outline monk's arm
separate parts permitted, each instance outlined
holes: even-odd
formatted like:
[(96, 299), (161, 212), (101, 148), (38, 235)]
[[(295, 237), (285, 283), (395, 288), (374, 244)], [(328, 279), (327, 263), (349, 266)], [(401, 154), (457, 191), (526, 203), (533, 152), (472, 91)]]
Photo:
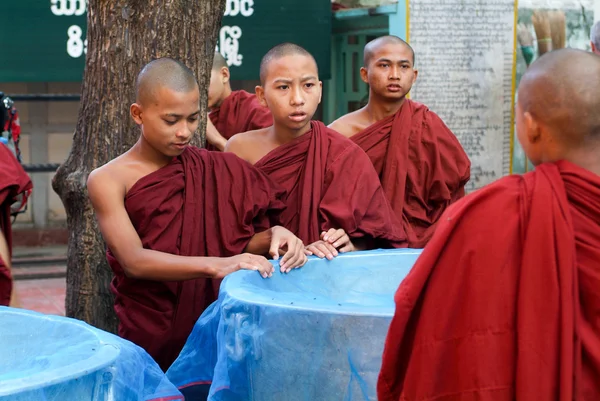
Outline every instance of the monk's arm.
[(228, 140), (224, 138), (217, 129), (210, 118), (211, 117), (207, 117), (207, 122), (206, 135), (207, 141), (221, 151), (223, 151)]
[(354, 134), (347, 123), (344, 122), (344, 117), (339, 118), (341, 119), (336, 120), (327, 127), (335, 131), (348, 138), (350, 138)]
[(0, 258), (4, 263), (6, 267), (10, 270), (11, 266), (11, 258), (9, 249), (5, 238), (2, 232), (0, 230)]
[(95, 211), (101, 233), (109, 248), (121, 265), (126, 275), (133, 278), (162, 281), (174, 281), (206, 277), (219, 277), (225, 274), (227, 258), (193, 257), (174, 255), (144, 248), (139, 236), (132, 224), (124, 206), (125, 190), (124, 186), (113, 178), (109, 172), (101, 171), (96, 171), (89, 175), (88, 184), (88, 193)]

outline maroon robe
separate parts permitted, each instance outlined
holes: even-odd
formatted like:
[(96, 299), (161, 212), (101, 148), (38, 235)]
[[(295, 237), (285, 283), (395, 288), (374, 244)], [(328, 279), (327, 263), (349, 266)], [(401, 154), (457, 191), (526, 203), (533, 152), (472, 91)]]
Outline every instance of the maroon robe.
[(312, 121), (310, 131), (298, 138), (273, 150), (254, 165), (262, 170), (287, 191), (286, 209), (280, 216), (281, 224), (296, 234), (306, 245), (319, 240), (321, 232), (332, 228), (343, 228), (351, 238), (358, 238), (366, 240), (370, 247), (399, 247), (406, 246), (405, 239), (397, 228), (393, 211), (385, 197), (377, 176), (367, 156), (356, 144), (317, 121)]
[(403, 105), (396, 114), (376, 123), (350, 138), (364, 150), (371, 160), (380, 178), (384, 190), (397, 216), (401, 221), (409, 242), (409, 248), (423, 248), (431, 237), (442, 213), (450, 204), (464, 196), (464, 187), (470, 177), (470, 161), (456, 137), (436, 114), (422, 104), (406, 99)]
[[(8, 245), (9, 252), (12, 252), (12, 234), (10, 208), (18, 194), (31, 190), (32, 186), (31, 180), (21, 165), (6, 145), (0, 144), (0, 227)], [(6, 265), (9, 261), (0, 262), (0, 305), (6, 306), (9, 305), (12, 291), (12, 277), (10, 271)]]
[[(271, 223), (284, 206), (280, 199), (283, 195), (264, 174), (232, 154), (211, 152), (191, 146), (168, 165), (140, 179), (128, 192), (125, 199), (126, 210), (145, 248), (177, 255), (227, 257), (242, 253), (253, 235), (270, 227)], [(115, 296), (115, 310), (120, 321), (119, 335), (141, 346), (166, 370), (177, 357), (200, 314), (217, 298), (220, 280), (200, 279), (175, 282), (163, 282), (128, 278), (109, 249), (108, 258), (115, 275), (111, 286)]]
[[(256, 95), (241, 90), (239, 91), (234, 91), (223, 101), (221, 105), (210, 112), (209, 117), (214, 125), (221, 135), (227, 140), (236, 134), (267, 127), (272, 125), (273, 121), (271, 113), (269, 109), (261, 105)], [(217, 150), (214, 146), (207, 144), (207, 150)]]
[(401, 284), (395, 296), (396, 310), (387, 336), (378, 386), (378, 400), (383, 401), (414, 400), (461, 401), (500, 401), (529, 400), (543, 401), (600, 400), (600, 221), (600, 176), (565, 161), (541, 165), (527, 175), (506, 177), (466, 197), (449, 208), (441, 219), (436, 232), (409, 274)]

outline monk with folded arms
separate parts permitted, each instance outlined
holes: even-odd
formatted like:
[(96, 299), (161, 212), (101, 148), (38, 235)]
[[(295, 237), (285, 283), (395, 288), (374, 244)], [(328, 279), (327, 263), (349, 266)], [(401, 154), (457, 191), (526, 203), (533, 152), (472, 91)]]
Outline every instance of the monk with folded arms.
[(230, 72), (224, 57), (217, 51), (213, 59), (208, 97), (208, 105), (210, 109), (206, 135), (208, 143), (206, 149), (222, 151), (228, 139), (236, 134), (270, 126), (273, 122), (270, 110), (261, 104), (255, 94), (251, 94), (243, 90), (232, 91), (230, 80)]
[(11, 305), (15, 306), (15, 302), (16, 298), (13, 289), (13, 283), (11, 271), (12, 238), (11, 206), (19, 195), (32, 189), (32, 183), (30, 177), (8, 147), (0, 143), (0, 253), (0, 305), (5, 306)]
[(387, 337), (378, 384), (378, 401), (414, 400), (549, 401), (600, 400), (600, 207), (600, 57), (584, 51), (563, 49), (547, 53), (531, 64), (520, 82), (516, 115), (517, 135), (526, 155), (536, 167), (533, 172), (505, 177), (460, 200), (446, 210), (433, 237), (396, 293), (396, 310)]
[(108, 246), (107, 256), (115, 275), (111, 286), (115, 296), (115, 310), (119, 319), (119, 335), (143, 347), (166, 370), (178, 355), (199, 316), (217, 297), (221, 277), (240, 269), (258, 270), (265, 278), (272, 274), (273, 267), (262, 254), (269, 254), (277, 259), (282, 252), (281, 269), (286, 270), (305, 264), (304, 244), (288, 230), (272, 224), (284, 207), (282, 200), (284, 193), (264, 174), (246, 162), (232, 155), (191, 147), (189, 143), (198, 126), (199, 106), (199, 89), (192, 71), (176, 60), (165, 58), (151, 61), (138, 75), (136, 101), (130, 108), (132, 117), (142, 130), (139, 140), (129, 151), (91, 173), (88, 180), (88, 190), (102, 234)]
[(261, 102), (270, 109), (274, 120), (273, 126), (237, 135), (228, 140), (225, 151), (232, 152), (253, 164), (287, 190), (286, 209), (281, 216), (281, 223), (299, 237), (307, 245), (307, 253), (330, 259), (342, 252), (380, 247), (405, 247), (405, 242), (396, 227), (394, 215), (368, 157), (356, 144), (317, 121), (311, 121), (321, 99), (322, 84), (318, 77), (317, 64), (311, 54), (301, 47), (290, 43), (284, 43), (273, 48), (263, 57), (260, 68), (261, 86), (256, 86), (256, 93)]
[(470, 177), (470, 161), (456, 137), (436, 114), (424, 105), (406, 98), (417, 78), (414, 50), (405, 42), (396, 36), (383, 36), (368, 43), (364, 50), (364, 65), (360, 71), (362, 80), (369, 85), (369, 100), (367, 105), (334, 121), (330, 126), (359, 145), (369, 156), (378, 174), (387, 197), (400, 221), (411, 248), (423, 248), (429, 240), (443, 211), (452, 203), (464, 196), (464, 187)]

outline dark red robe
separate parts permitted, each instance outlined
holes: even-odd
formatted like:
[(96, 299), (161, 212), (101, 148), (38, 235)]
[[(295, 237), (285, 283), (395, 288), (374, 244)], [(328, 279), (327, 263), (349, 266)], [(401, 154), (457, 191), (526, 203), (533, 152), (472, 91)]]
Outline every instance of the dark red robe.
[(378, 386), (378, 401), (419, 400), (454, 401), (503, 401), (526, 400), (547, 401), (600, 400), (600, 209), (600, 176), (565, 161), (537, 166), (535, 171), (522, 176), (509, 176), (483, 188), (450, 207), (442, 217), (435, 234), (409, 274), (401, 284), (395, 296), (396, 310), (387, 336)]
[[(126, 210), (145, 248), (177, 255), (225, 257), (242, 253), (252, 236), (268, 228), (284, 206), (282, 201), (283, 191), (277, 189), (265, 175), (233, 154), (212, 152), (192, 147), (163, 168), (140, 179), (128, 192), (125, 199)], [(166, 370), (178, 355), (199, 316), (217, 298), (220, 280), (200, 279), (176, 282), (162, 282), (128, 278), (109, 249), (108, 258), (115, 275), (111, 287), (115, 295), (115, 310), (120, 321), (119, 335), (141, 346)]]
[[(209, 113), (209, 117), (214, 125), (221, 135), (227, 140), (236, 134), (267, 127), (272, 125), (273, 121), (271, 113), (269, 109), (261, 105), (256, 95), (241, 90), (239, 91), (234, 91), (224, 100), (220, 106)], [(207, 143), (207, 149), (212, 150), (218, 150), (213, 146)]]
[(343, 228), (351, 238), (360, 238), (366, 240), (370, 247), (399, 247), (406, 246), (391, 208), (368, 157), (356, 144), (317, 121), (311, 121), (312, 129), (300, 137), (271, 151), (254, 165), (262, 170), (287, 191), (286, 209), (280, 216), (281, 224), (296, 234), (306, 245), (319, 240), (321, 232), (333, 228)]
[(406, 233), (410, 248), (423, 248), (435, 230), (436, 224), (444, 210), (455, 201), (464, 196), (464, 187), (470, 177), (470, 161), (456, 137), (436, 114), (428, 109), (425, 105), (406, 99), (404, 104), (396, 114), (382, 120), (351, 137), (369, 156), (380, 178), (384, 190)]
[[(9, 251), (12, 251), (12, 234), (10, 208), (15, 200), (16, 196), (26, 191), (31, 190), (32, 186), (31, 180), (21, 165), (6, 145), (0, 144), (0, 229), (6, 239)], [(4, 262), (0, 262), (0, 305), (6, 306), (9, 305), (12, 291), (12, 277), (9, 270)]]

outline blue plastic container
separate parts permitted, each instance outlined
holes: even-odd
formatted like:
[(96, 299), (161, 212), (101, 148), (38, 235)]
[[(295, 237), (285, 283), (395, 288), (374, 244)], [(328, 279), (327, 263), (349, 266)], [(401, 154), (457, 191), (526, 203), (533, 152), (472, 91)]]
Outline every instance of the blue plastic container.
[(19, 309), (0, 307), (0, 401), (16, 401), (117, 400), (121, 401), (162, 400), (183, 400), (181, 393), (171, 384), (154, 360), (141, 348), (130, 342), (74, 319), (47, 315)]
[(219, 299), (201, 316), (180, 356), (167, 373), (170, 380), (182, 390), (188, 400), (202, 398), (202, 386), (207, 392), (210, 385), (210, 400), (310, 401), (349, 400), (376, 400), (376, 385), (384, 342), (395, 307), (393, 297), (400, 283), (414, 264), (421, 250), (404, 249), (355, 252), (339, 256), (332, 261), (311, 258), (307, 265), (286, 275), (277, 270), (271, 279), (262, 279), (257, 272), (241, 271), (227, 277), (222, 284)]

